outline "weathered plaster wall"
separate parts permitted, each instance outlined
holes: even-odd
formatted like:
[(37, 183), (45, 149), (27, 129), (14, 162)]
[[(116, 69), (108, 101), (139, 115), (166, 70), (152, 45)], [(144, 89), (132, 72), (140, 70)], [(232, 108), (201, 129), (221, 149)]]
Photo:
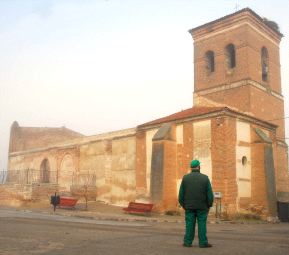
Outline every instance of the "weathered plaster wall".
[(91, 173), (95, 174), (96, 180), (95, 186), (96, 184), (97, 199), (108, 202), (112, 204), (124, 205), (135, 199), (136, 195), (136, 139), (134, 131), (128, 133), (125, 129), (123, 133), (119, 132), (117, 136), (111, 133), (111, 136), (103, 137), (100, 139), (94, 139), (79, 146), (79, 173)]
[(70, 190), (70, 187), (73, 182), (73, 175), (76, 171), (76, 167), (72, 156), (71, 154), (66, 154), (63, 158), (60, 164), (60, 167), (58, 173), (58, 183), (62, 185), (63, 187), (63, 189)]
[(11, 173), (15, 170), (20, 170), (33, 169), (37, 174), (38, 178), (34, 182), (42, 182), (39, 178), (41, 175), (41, 165), (46, 159), (48, 163), (48, 169), (51, 177), (49, 182), (58, 183), (60, 192), (65, 192), (70, 191), (71, 185), (78, 185), (76, 176), (82, 174), (94, 176), (93, 180), (97, 190), (96, 199), (102, 200), (114, 204), (119, 204), (123, 205), (135, 199), (136, 191), (136, 138), (134, 129), (129, 129), (104, 135), (88, 137), (72, 140), (54, 144), (50, 147), (38, 149), (28, 150), (24, 152), (18, 152), (10, 153), (9, 160), (9, 169)]
[[(182, 178), (183, 175), (180, 175), (181, 170), (182, 172), (183, 165), (183, 161), (182, 159), (186, 156), (181, 154), (185, 153), (184, 152), (184, 124), (180, 124), (176, 126), (176, 169), (177, 167), (176, 172), (176, 196), (178, 196), (179, 189), (181, 184)], [(187, 165), (186, 168), (189, 169), (189, 165)]]
[(146, 143), (146, 131), (142, 130), (138, 130), (136, 134), (136, 199), (139, 200), (143, 200), (148, 198), (147, 189), (147, 182), (146, 173), (147, 165), (146, 167), (147, 162)]
[(57, 168), (57, 162), (55, 152), (49, 151), (51, 152), (47, 152), (41, 151), (43, 152), (38, 152), (32, 153), (34, 152), (23, 154), (18, 154), (10, 155), (9, 164), (10, 171), (11, 170), (17, 170), (32, 169), (39, 170), (42, 162), (44, 159), (48, 159), (48, 160), (50, 164), (50, 169), (55, 171)]
[(201, 121), (193, 123), (194, 131), (194, 152), (193, 158), (198, 159), (201, 163), (201, 172), (205, 174), (209, 177), (210, 181), (212, 178), (212, 169), (211, 148), (211, 120), (203, 120), (205, 121)]
[(151, 170), (152, 152), (152, 140), (154, 136), (158, 130), (157, 128), (149, 130), (146, 133), (146, 178), (147, 188), (146, 193), (147, 191), (147, 196), (150, 196), (150, 192)]
[(79, 147), (79, 156), (80, 160), (79, 167), (79, 172), (85, 174), (95, 174), (96, 176), (97, 195), (98, 199), (107, 201), (109, 200), (110, 188), (108, 184), (110, 181), (111, 172), (112, 148), (111, 140), (100, 140), (98, 141), (93, 141), (84, 144)]
[(236, 129), (237, 133), (236, 156), (236, 174), (238, 189), (238, 199), (243, 198), (251, 198), (251, 143), (251, 136), (250, 132), (251, 128), (249, 123), (246, 123), (241, 121), (237, 121), (237, 127)]
[(111, 179), (111, 202), (124, 205), (131, 201), (135, 200), (136, 192), (136, 184), (135, 165), (136, 145), (135, 136), (123, 138), (112, 140), (112, 163), (111, 172), (112, 170)]

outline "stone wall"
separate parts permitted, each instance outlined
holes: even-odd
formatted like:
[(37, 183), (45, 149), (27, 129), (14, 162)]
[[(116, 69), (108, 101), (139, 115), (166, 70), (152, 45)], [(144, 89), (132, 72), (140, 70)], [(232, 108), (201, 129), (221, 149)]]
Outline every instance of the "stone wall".
[[(89, 185), (94, 185), (96, 188), (96, 199), (108, 202), (114, 204), (124, 205), (135, 199), (136, 193), (136, 162), (136, 141), (134, 129), (130, 129), (96, 136), (82, 138), (61, 143), (56, 142), (52, 145), (45, 148), (33, 149), (20, 152), (11, 152), (9, 155), (9, 171), (20, 170), (25, 171), (28, 169), (32, 170), (40, 176), (43, 171), (47, 170), (50, 175), (55, 175), (53, 182), (59, 185), (58, 191), (62, 193), (69, 192), (72, 185), (78, 185), (76, 176), (83, 175), (93, 178), (94, 183), (89, 182)], [(41, 178), (33, 180), (36, 183), (42, 183)], [(42, 169), (44, 160), (46, 163), (46, 169)], [(51, 184), (51, 179), (47, 181)]]
[(20, 201), (36, 201), (43, 200), (50, 201), (50, 196), (55, 194), (55, 192), (59, 193), (58, 185), (56, 184), (4, 184), (0, 185), (0, 201), (5, 202)]

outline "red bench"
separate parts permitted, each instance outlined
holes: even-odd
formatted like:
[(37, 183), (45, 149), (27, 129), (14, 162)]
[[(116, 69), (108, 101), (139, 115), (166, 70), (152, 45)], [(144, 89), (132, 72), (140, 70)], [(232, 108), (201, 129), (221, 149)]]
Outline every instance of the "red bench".
[(150, 214), (152, 210), (153, 206), (153, 204), (140, 203), (134, 202), (129, 202), (129, 203), (128, 207), (122, 209), (125, 211), (125, 212), (135, 214)]
[(78, 200), (77, 198), (71, 197), (66, 197), (60, 196), (60, 200), (59, 207), (69, 207), (74, 208)]

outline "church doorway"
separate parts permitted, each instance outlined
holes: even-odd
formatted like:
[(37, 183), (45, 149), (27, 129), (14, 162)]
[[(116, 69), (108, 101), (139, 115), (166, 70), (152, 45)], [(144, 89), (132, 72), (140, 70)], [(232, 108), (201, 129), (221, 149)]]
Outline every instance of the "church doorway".
[(40, 182), (43, 183), (49, 183), (49, 177), (50, 169), (50, 165), (48, 159), (44, 159), (41, 164), (40, 167)]

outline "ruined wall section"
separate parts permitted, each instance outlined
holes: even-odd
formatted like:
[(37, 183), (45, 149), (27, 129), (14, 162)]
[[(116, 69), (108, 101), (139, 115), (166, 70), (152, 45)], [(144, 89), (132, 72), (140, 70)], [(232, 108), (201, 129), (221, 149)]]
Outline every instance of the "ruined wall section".
[(57, 171), (58, 160), (57, 159), (57, 150), (41, 150), (43, 151), (39, 151), (33, 152), (34, 151), (23, 153), (11, 153), (9, 156), (9, 171), (25, 170), (28, 169), (40, 171), (40, 166), (42, 162), (44, 159), (48, 159), (50, 166), (50, 170), (53, 171)]
[(47, 161), (47, 163), (49, 174), (47, 181), (47, 183), (58, 183), (60, 186), (59, 191), (65, 191), (69, 190), (73, 179), (73, 175), (79, 167), (78, 148), (77, 146), (69, 146), (71, 147), (53, 148), (49, 149), (33, 150), (22, 152), (15, 152), (9, 154), (9, 170), (8, 175), (9, 177), (8, 182), (15, 182), (16, 178), (18, 178), (17, 182), (21, 182), (21, 178), (27, 178), (21, 173), (27, 172), (28, 178), (27, 182), (32, 183), (39, 183), (43, 182), (43, 178), (41, 171), (41, 166), (44, 161)]
[(42, 183), (41, 178), (41, 167), (46, 160), (46, 165), (50, 178), (47, 183), (58, 184), (58, 192), (70, 192), (72, 185), (78, 185), (79, 175), (86, 176), (93, 176), (88, 185), (94, 185), (96, 188), (96, 199), (104, 201), (113, 204), (124, 205), (135, 199), (136, 193), (136, 144), (135, 129), (128, 129), (94, 136), (74, 139), (43, 148), (32, 149), (19, 152), (10, 152), (9, 157), (9, 176), (15, 173), (15, 178), (19, 177), (19, 171), (24, 174), (28, 168), (36, 175), (34, 182)]
[(45, 148), (53, 145), (58, 143), (77, 138), (83, 137), (83, 135), (68, 129), (64, 127), (58, 128), (49, 128), (27, 127), (20, 127), (18, 123), (14, 122), (11, 127), (10, 136), (9, 152), (24, 151), (34, 149)]

